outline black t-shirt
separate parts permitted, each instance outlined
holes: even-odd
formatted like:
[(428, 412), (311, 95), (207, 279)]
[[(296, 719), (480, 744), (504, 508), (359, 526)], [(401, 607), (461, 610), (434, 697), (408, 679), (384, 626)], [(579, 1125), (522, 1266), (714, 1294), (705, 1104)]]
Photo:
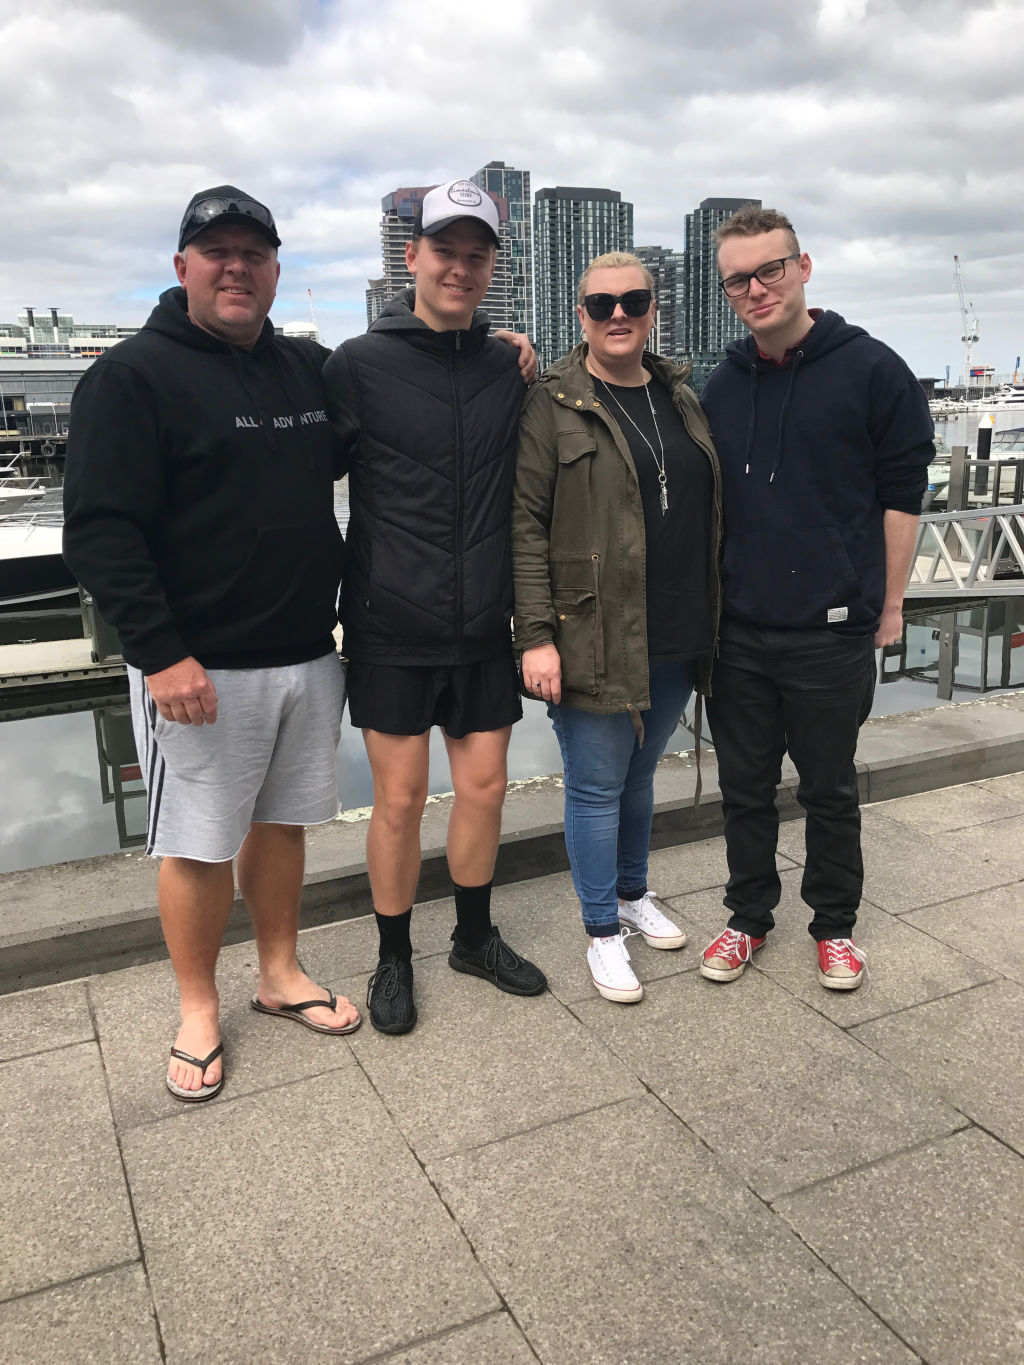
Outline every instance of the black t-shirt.
[[(653, 658), (688, 659), (705, 653), (712, 647), (713, 637), (707, 590), (710, 556), (709, 547), (713, 478), (708, 458), (690, 436), (664, 385), (652, 377), (647, 385), (624, 387), (594, 379), (595, 391), (618, 424), (629, 447), (637, 473), (645, 521), (648, 654)], [(663, 512), (660, 500), (659, 468), (663, 444), (668, 509)]]

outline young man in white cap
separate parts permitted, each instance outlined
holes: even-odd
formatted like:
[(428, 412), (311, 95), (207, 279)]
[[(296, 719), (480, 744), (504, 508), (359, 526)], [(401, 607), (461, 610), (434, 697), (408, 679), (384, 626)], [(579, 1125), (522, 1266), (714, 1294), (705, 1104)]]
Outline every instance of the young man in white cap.
[(457, 920), (449, 962), (453, 969), (479, 976), (512, 994), (537, 995), (547, 986), (544, 974), (505, 943), (490, 918), (490, 896), (506, 782), (506, 755), (512, 724), (522, 716), (510, 635), (512, 600), (509, 519), (522, 384), (514, 351), (489, 337), (487, 316), (477, 311), (490, 282), (499, 246), (499, 217), (493, 200), (472, 182), (457, 179), (426, 194), (405, 257), (416, 284), (389, 304), (364, 336), (343, 343), (324, 367), (329, 412), (350, 458), (349, 556), (341, 610), (352, 723), (362, 729), (374, 780), (374, 805), (367, 837), (367, 861), (380, 937), (380, 961), (367, 993), (371, 1020), (382, 1033), (405, 1033), (416, 1023), (409, 923), (420, 870), (420, 822), (427, 794), (430, 729), (442, 727), (455, 795), (446, 842)]

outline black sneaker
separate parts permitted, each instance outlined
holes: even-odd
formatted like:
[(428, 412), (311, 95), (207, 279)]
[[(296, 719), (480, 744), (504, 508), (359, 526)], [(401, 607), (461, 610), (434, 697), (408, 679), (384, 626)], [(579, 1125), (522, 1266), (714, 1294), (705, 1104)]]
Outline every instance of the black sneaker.
[(412, 1029), (418, 1019), (413, 997), (413, 970), (411, 962), (394, 954), (385, 954), (380, 957), (378, 967), (368, 982), (367, 1001), (372, 1025), (379, 1031), (388, 1034), (402, 1034)]
[(487, 940), (477, 948), (470, 949), (460, 944), (456, 931), (451, 936), (453, 947), (449, 955), (449, 964), (454, 970), (491, 980), (500, 990), (517, 995), (530, 996), (543, 992), (547, 986), (547, 979), (541, 970), (510, 948), (501, 937), (497, 926), (492, 926)]

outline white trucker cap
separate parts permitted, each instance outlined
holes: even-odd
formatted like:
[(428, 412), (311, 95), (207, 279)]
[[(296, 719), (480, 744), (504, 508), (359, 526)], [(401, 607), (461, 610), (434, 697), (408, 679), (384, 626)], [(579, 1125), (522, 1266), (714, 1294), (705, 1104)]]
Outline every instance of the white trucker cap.
[(472, 218), (481, 222), (493, 237), (496, 246), (500, 246), (498, 209), (491, 197), (470, 180), (460, 179), (444, 183), (430, 190), (424, 197), (414, 225), (415, 235), (434, 235), (460, 219)]

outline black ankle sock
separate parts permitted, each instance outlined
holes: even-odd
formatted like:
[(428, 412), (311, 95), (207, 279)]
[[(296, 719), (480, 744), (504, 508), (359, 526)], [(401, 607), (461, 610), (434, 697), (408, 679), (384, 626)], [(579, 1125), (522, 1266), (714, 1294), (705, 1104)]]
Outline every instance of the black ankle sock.
[(380, 938), (380, 955), (393, 954), (407, 961), (411, 960), (412, 950), (410, 933), (411, 917), (411, 908), (405, 912), (396, 916), (384, 916), (374, 911)]
[(486, 942), (491, 932), (490, 904), (492, 881), (482, 886), (464, 887), (453, 882), (453, 887), (457, 920), (456, 931), (460, 944), (469, 949), (477, 948)]

